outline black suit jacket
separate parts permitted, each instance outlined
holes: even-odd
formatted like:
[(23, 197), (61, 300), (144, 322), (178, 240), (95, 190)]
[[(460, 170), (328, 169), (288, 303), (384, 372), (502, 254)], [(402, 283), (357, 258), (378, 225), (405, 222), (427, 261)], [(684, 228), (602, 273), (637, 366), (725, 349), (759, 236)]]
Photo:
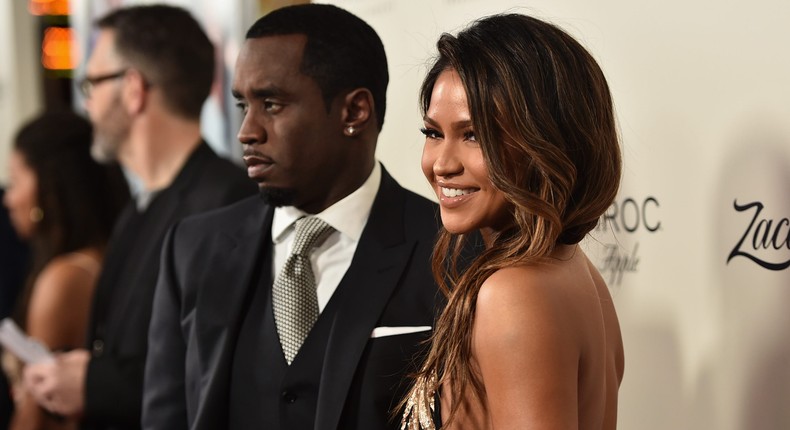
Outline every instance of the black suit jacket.
[[(270, 231), (273, 209), (256, 197), (212, 213), (184, 220), (171, 231), (164, 246), (151, 326), (144, 398), (143, 427), (147, 429), (178, 430), (183, 429), (210, 430), (227, 428), (229, 385), (236, 341), (252, 291), (257, 285), (256, 269), (271, 280), (271, 267), (260, 262), (269, 260), (272, 250)], [(432, 326), (439, 307), (439, 295), (431, 274), (429, 261), (437, 229), (436, 205), (402, 188), (384, 170), (380, 187), (350, 267), (335, 293), (342, 291), (342, 300), (331, 324), (323, 365), (313, 428), (317, 430), (371, 430), (400, 428), (390, 413), (407, 389), (404, 374), (430, 333), (426, 332), (371, 339), (371, 331), (378, 326)]]
[(133, 201), (124, 209), (113, 230), (94, 298), (88, 336), (88, 347), (92, 352), (86, 378), (86, 399), (83, 427), (93, 429), (139, 429), (142, 400), (143, 372), (147, 348), (147, 336), (154, 290), (159, 269), (159, 257), (162, 243), (167, 230), (181, 218), (223, 206), (257, 193), (257, 188), (241, 168), (217, 156), (203, 141), (193, 152), (171, 185), (157, 194), (143, 213), (137, 211)]

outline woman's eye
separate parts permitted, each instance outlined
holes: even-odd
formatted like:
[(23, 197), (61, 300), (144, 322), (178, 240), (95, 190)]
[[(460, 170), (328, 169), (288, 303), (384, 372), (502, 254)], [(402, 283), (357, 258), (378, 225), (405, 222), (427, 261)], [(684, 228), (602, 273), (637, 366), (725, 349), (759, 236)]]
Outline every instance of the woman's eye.
[(464, 136), (465, 140), (472, 141), (477, 141), (475, 134), (473, 131), (469, 131), (464, 134)]
[(440, 134), (437, 130), (430, 128), (421, 128), (420, 131), (426, 138), (431, 139), (437, 139), (442, 137), (441, 132)]

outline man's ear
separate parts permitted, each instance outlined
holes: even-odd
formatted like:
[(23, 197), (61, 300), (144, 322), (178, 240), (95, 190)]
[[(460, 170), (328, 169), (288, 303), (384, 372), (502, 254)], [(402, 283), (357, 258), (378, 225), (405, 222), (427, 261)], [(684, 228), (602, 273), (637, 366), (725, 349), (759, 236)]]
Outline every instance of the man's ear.
[(343, 132), (346, 136), (352, 137), (358, 135), (370, 127), (377, 127), (374, 111), (375, 108), (372, 94), (367, 88), (359, 88), (351, 91), (345, 96), (342, 110)]
[(142, 112), (145, 108), (148, 96), (148, 84), (140, 72), (134, 69), (130, 69), (124, 76), (124, 86), (122, 94), (122, 98), (125, 108), (129, 114), (136, 114)]

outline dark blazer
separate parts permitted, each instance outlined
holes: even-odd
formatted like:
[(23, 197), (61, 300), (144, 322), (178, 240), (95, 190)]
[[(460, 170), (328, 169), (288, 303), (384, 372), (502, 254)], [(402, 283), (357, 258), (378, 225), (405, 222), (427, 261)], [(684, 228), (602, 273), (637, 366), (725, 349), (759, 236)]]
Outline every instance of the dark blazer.
[(131, 429), (140, 428), (144, 363), (147, 350), (147, 336), (153, 298), (159, 266), (159, 257), (162, 243), (167, 230), (177, 221), (184, 217), (220, 207), (257, 193), (255, 183), (249, 179), (241, 168), (217, 156), (204, 141), (193, 152), (171, 185), (157, 194), (143, 212), (139, 212), (132, 201), (123, 211), (113, 230), (94, 297), (88, 335), (88, 347), (92, 352), (86, 378), (86, 399), (83, 427), (91, 429)]
[[(231, 369), (239, 331), (253, 290), (258, 285), (256, 269), (267, 279), (273, 278), (269, 262), (272, 251), (270, 232), (273, 209), (255, 197), (221, 210), (184, 220), (171, 231), (164, 246), (151, 326), (144, 398), (143, 428), (177, 430), (185, 429), (210, 430), (227, 428)], [(408, 387), (403, 375), (413, 368), (415, 355), (425, 346), (420, 344), (431, 334), (426, 332), (371, 339), (371, 332), (377, 326), (432, 326), (440, 304), (436, 286), (432, 279), (429, 262), (438, 223), (436, 205), (402, 188), (384, 170), (380, 187), (350, 267), (335, 292), (342, 298), (331, 322), (321, 373), (313, 428), (317, 430), (370, 430), (399, 428), (397, 419), (391, 420), (391, 412)]]

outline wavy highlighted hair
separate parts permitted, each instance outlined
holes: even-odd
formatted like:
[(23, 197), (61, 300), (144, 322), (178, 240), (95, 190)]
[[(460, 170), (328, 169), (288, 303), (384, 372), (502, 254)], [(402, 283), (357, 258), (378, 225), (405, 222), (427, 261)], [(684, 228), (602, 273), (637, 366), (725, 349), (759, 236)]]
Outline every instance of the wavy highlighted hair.
[[(448, 303), (437, 322), (430, 351), (405, 402), (404, 424), (411, 428), (431, 428), (432, 423), (421, 422), (430, 412), (434, 390), (445, 381), (451, 381), (451, 399), (462, 399), (469, 389), (485, 405), (485, 392), (482, 382), (472, 368), (471, 340), (477, 296), (483, 282), (500, 268), (544, 262), (558, 244), (576, 244), (592, 229), (616, 196), (621, 178), (621, 156), (613, 106), (607, 82), (599, 66), (587, 50), (560, 28), (532, 17), (519, 14), (500, 14), (480, 19), (457, 35), (443, 34), (437, 44), (439, 55), (421, 87), (421, 107), (424, 114), (428, 110), (434, 85), (442, 71), (457, 71), (465, 90), (473, 125), (492, 182), (510, 204), (512, 217), (511, 227), (494, 238), (492, 246), (480, 254), (461, 273), (457, 270), (460, 251), (466, 238), (443, 230), (435, 247), (432, 264), (435, 278), (448, 297)], [(455, 400), (449, 418), (455, 416), (460, 402)]]

